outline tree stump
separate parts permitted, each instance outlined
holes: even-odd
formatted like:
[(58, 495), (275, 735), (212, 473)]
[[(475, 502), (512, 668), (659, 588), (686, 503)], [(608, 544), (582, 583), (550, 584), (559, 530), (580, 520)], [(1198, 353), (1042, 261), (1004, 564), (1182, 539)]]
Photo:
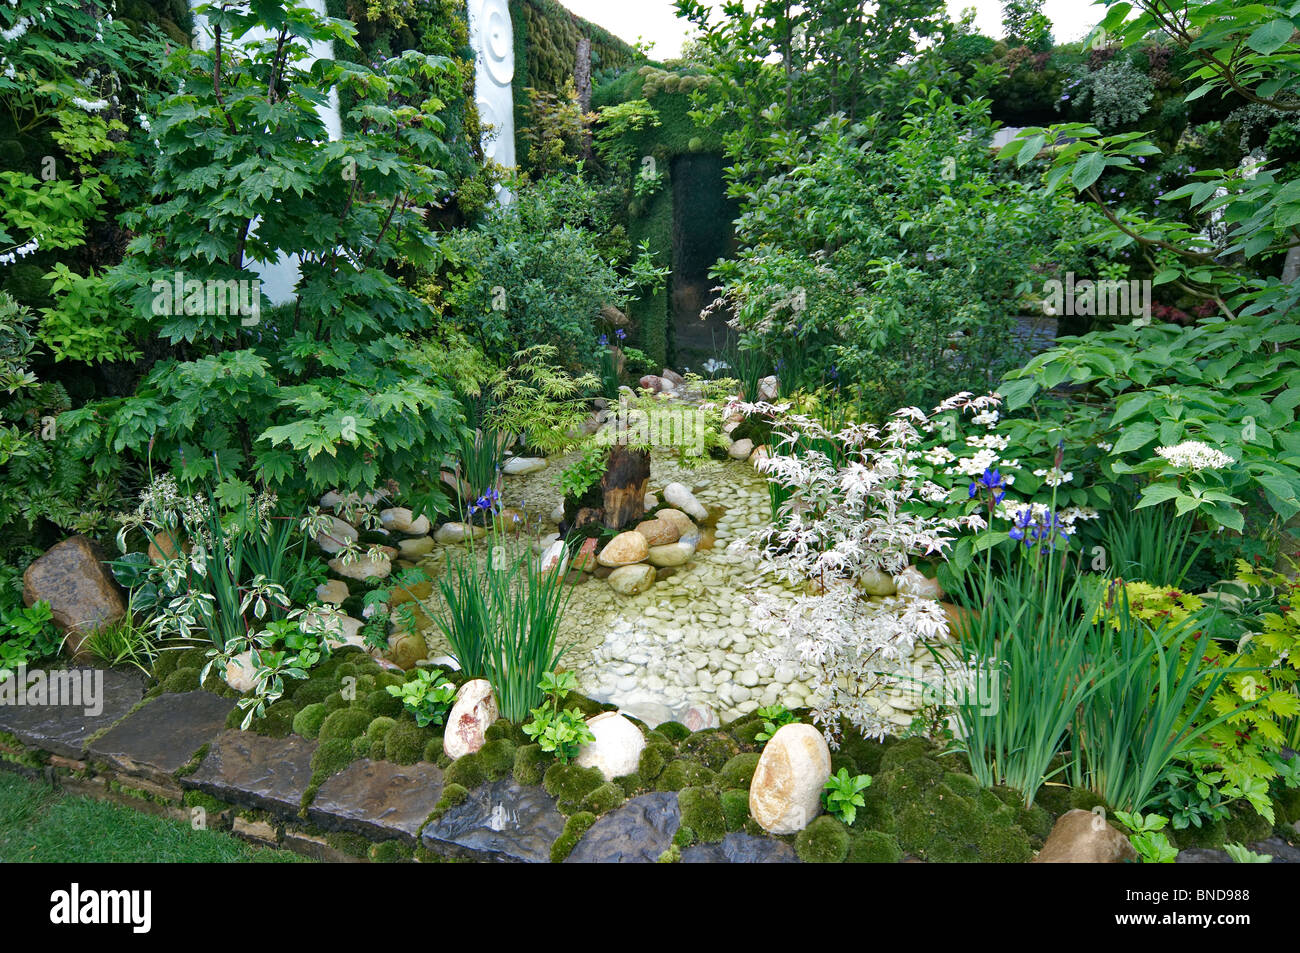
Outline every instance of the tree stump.
[(644, 515), (644, 501), (650, 475), (650, 455), (648, 451), (630, 449), (616, 444), (610, 451), (608, 466), (601, 482), (604, 524), (608, 529), (621, 530), (640, 521)]

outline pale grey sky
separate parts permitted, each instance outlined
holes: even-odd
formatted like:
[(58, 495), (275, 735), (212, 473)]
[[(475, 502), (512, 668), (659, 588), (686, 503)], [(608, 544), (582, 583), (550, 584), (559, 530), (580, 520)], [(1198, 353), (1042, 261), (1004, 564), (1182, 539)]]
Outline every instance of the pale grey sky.
[[(687, 32), (683, 22), (675, 18), (672, 0), (560, 0), (567, 8), (630, 42), (643, 38), (655, 44), (654, 56), (661, 59), (671, 58), (679, 54)], [(1103, 7), (1095, 6), (1087, 0), (1045, 0), (1044, 11), (1053, 23), (1053, 33), (1059, 43), (1082, 39), (1100, 18)], [(947, 0), (952, 17), (957, 18), (963, 9), (974, 6), (977, 10), (976, 24), (984, 34), (1001, 37), (1001, 0)]]

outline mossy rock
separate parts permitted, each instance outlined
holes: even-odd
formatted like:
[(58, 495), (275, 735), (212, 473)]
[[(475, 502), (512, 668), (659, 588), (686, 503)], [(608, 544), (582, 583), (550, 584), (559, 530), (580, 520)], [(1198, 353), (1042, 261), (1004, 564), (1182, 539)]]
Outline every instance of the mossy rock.
[(553, 863), (560, 863), (564, 861), (595, 822), (597, 818), (595, 814), (585, 811), (580, 811), (569, 816), (563, 830), (560, 835), (551, 847), (550, 858)]
[(437, 763), (444, 755), (444, 737), (440, 735), (434, 735), (427, 743), (422, 754), (422, 760), (429, 763)]
[(846, 860), (850, 863), (899, 863), (903, 857), (903, 852), (896, 839), (891, 835), (880, 831), (870, 830), (855, 830), (851, 833), (848, 854)]
[(678, 747), (679, 755), (697, 760), (710, 770), (717, 773), (731, 758), (740, 753), (740, 745), (734, 738), (718, 730), (696, 732), (684, 739)]
[(293, 719), (292, 728), (295, 733), (309, 739), (314, 739), (318, 737), (322, 726), (329, 713), (323, 703), (314, 703), (302, 708)]
[(491, 781), (500, 780), (511, 774), (515, 761), (516, 745), (511, 738), (501, 737), (486, 742), (477, 754), (487, 779)]
[(565, 765), (557, 763), (547, 769), (543, 777), (543, 786), (547, 793), (556, 800), (558, 809), (568, 815), (582, 810), (582, 801), (592, 792), (606, 782), (598, 768), (587, 768), (574, 764)]
[(656, 727), (655, 731), (666, 737), (670, 742), (675, 744), (682, 741), (691, 735), (690, 730), (680, 723), (673, 721), (668, 721)]
[(321, 742), (312, 757), (311, 764), (313, 779), (320, 780), (337, 773), (356, 759), (351, 739), (331, 739)]
[(750, 718), (737, 721), (728, 726), (726, 730), (741, 744), (750, 747), (761, 747), (763, 743), (758, 741), (757, 735), (764, 731), (765, 725), (763, 718)]
[(1058, 816), (1068, 812), (1071, 808), (1072, 789), (1066, 785), (1046, 783), (1040, 786), (1035, 796), (1035, 805), (1040, 806), (1051, 815)]
[(661, 792), (678, 791), (685, 787), (710, 785), (714, 781), (715, 774), (699, 762), (688, 759), (676, 759), (666, 766), (656, 782), (656, 790)]
[[(281, 699), (268, 707), (263, 717), (256, 719), (252, 726), (253, 730), (262, 735), (274, 738), (283, 738), (293, 733), (293, 723), (298, 711), (294, 703), (286, 699)], [(232, 712), (242, 712), (237, 705)]]
[(949, 772), (943, 776), (944, 783), (955, 792), (965, 797), (978, 797), (981, 793), (981, 788), (979, 782), (972, 775)]
[(434, 735), (432, 727), (427, 726), (423, 728), (416, 725), (413, 719), (406, 717), (397, 720), (387, 733), (384, 742), (384, 759), (397, 764), (409, 765), (420, 761), (427, 745)]
[(913, 737), (898, 742), (885, 750), (881, 755), (879, 768), (879, 772), (885, 772), (911, 761), (924, 758), (931, 758), (933, 747), (926, 739), (919, 737)]
[(514, 746), (530, 744), (530, 740), (521, 727), (503, 718), (498, 720), (487, 728), (485, 732), (485, 741), (489, 742), (500, 739), (509, 740)]
[(1021, 828), (1026, 831), (1035, 847), (1040, 847), (1050, 834), (1054, 824), (1052, 816), (1043, 808), (1036, 804), (1028, 808), (1017, 806), (1012, 808), (1016, 813), (1016, 824)]
[(326, 697), (323, 703), (328, 712), (333, 712), (350, 707), (351, 702), (343, 697), (340, 692), (336, 691)]
[(616, 784), (623, 791), (625, 798), (630, 798), (645, 790), (646, 786), (640, 775), (635, 773), (629, 775), (621, 776), (614, 779), (612, 783)]
[(372, 845), (369, 851), (369, 859), (375, 863), (398, 863), (410, 860), (413, 854), (412, 848), (396, 840), (391, 840)]
[(912, 802), (895, 807), (899, 846), (923, 859), (935, 862), (1024, 863), (1032, 858), (1032, 847), (1026, 832), (1014, 825), (1014, 813), (990, 794), (996, 808), (981, 799), (963, 797), (941, 782)]
[(648, 783), (653, 783), (662, 773), (668, 761), (672, 758), (674, 753), (671, 745), (653, 743), (647, 745), (642, 751), (639, 760), (637, 774)]
[(1266, 839), (1272, 835), (1274, 825), (1261, 815), (1246, 801), (1237, 801), (1229, 804), (1229, 816), (1225, 822), (1225, 835), (1227, 843), (1253, 844)]
[(836, 818), (829, 815), (822, 815), (814, 820), (795, 837), (795, 849), (799, 859), (805, 863), (842, 863), (847, 858), (850, 844), (850, 835), (844, 824)]
[(1204, 821), (1200, 827), (1192, 825), (1180, 830), (1174, 830), (1167, 827), (1166, 831), (1172, 843), (1182, 850), (1197, 848), (1218, 849), (1229, 840), (1227, 833), (1227, 823), (1223, 818)]
[(620, 785), (608, 781), (589, 793), (583, 800), (581, 806), (583, 810), (597, 815), (601, 815), (623, 804), (626, 795)]
[(720, 796), (720, 801), (727, 831), (733, 832), (742, 830), (749, 818), (749, 795), (747, 791), (741, 790), (724, 790)]
[(172, 672), (161, 684), (161, 688), (164, 693), (182, 693), (200, 690), (199, 669), (191, 667), (181, 667)]
[(367, 727), (363, 736), (353, 745), (359, 756), (383, 759), (384, 755), (384, 747), (388, 733), (397, 723), (395, 719), (385, 716), (380, 716), (372, 720)]
[(1288, 789), (1281, 791), (1274, 800), (1274, 808), (1277, 819), (1280, 824), (1293, 825), (1300, 821), (1300, 789)]
[(449, 810), (465, 802), (469, 797), (469, 790), (458, 783), (445, 783), (439, 800), (436, 804), (430, 816), (434, 819), (439, 818)]
[(332, 681), (319, 677), (313, 677), (299, 684), (297, 690), (292, 693), (291, 697), (294, 702), (302, 708), (312, 704), (322, 702), (335, 691), (335, 686)]
[(351, 708), (345, 708), (332, 712), (322, 723), (318, 737), (323, 741), (338, 739), (352, 741), (364, 735), (369, 725), (373, 719), (369, 712)]
[(482, 762), (476, 752), (462, 756), (451, 763), (444, 771), (445, 782), (458, 784), (470, 790), (476, 789), (486, 783), (488, 779)]
[(160, 683), (177, 669), (182, 652), (171, 650), (173, 651), (162, 651), (154, 661), (152, 672), (153, 678)]
[(529, 744), (518, 747), (515, 752), (515, 759), (513, 767), (513, 776), (516, 783), (527, 786), (540, 784), (547, 769), (553, 762), (552, 756), (542, 751), (539, 744)]
[(749, 789), (761, 755), (757, 753), (750, 752), (738, 754), (729, 759), (723, 766), (718, 775), (717, 781), (719, 786), (724, 789)]
[(577, 707), (586, 718), (590, 718), (609, 710), (609, 706), (581, 695), (571, 694), (565, 698), (565, 707)]
[(371, 842), (361, 835), (349, 832), (333, 832), (326, 835), (326, 842), (335, 849), (348, 856), (358, 859), (367, 859), (372, 846)]
[(698, 842), (708, 843), (722, 840), (728, 829), (720, 798), (715, 790), (705, 787), (685, 787), (678, 794), (678, 802), (682, 824), (691, 828), (695, 833)]
[(197, 646), (192, 648), (182, 651), (176, 665), (177, 669), (184, 668), (193, 668), (200, 671), (207, 663), (207, 648)]
[(403, 712), (403, 704), (401, 700), (382, 689), (378, 689), (365, 696), (364, 707), (373, 715), (395, 718)]

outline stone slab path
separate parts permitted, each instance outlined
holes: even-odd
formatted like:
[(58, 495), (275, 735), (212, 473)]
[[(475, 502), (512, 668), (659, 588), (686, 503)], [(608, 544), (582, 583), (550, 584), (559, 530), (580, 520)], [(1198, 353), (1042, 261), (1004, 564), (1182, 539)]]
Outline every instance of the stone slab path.
[(183, 787), (200, 791), (225, 802), (267, 811), (282, 817), (291, 817), (298, 814), (312, 776), (311, 759), (318, 746), (316, 742), (293, 736), (277, 739), (237, 730), (226, 730), (216, 737), (196, 772), (182, 780)]
[(633, 798), (620, 807), (598, 819), (568, 857), (565, 863), (654, 863), (670, 847), (681, 821), (676, 792), (646, 794)]
[(202, 691), (165, 695), (145, 705), (93, 741), (87, 748), (87, 758), (127, 775), (168, 781), (182, 768), (189, 764), (199, 750), (219, 734), (235, 704), (233, 700)]
[(143, 699), (146, 682), (142, 673), (75, 668), (67, 670), (79, 679), (88, 671), (95, 678), (102, 678), (101, 711), (97, 714), (88, 714), (83, 706), (46, 705), (32, 706), (0, 705), (0, 730), (11, 734), (26, 746), (71, 759), (81, 760), (87, 742), (92, 736), (117, 722)]
[(551, 846), (563, 831), (565, 819), (557, 809), (554, 801), (541, 787), (520, 785), (510, 778), (490, 784), (471, 793), (468, 800), (452, 809), (425, 828), (422, 838), (426, 846), (435, 851), (486, 861), (540, 863), (549, 862)]
[(308, 818), (327, 830), (348, 831), (379, 840), (393, 839), (412, 844), (440, 798), (443, 785), (442, 771), (433, 764), (423, 763), (407, 766), (364, 759), (353, 763), (323, 784), (308, 811)]

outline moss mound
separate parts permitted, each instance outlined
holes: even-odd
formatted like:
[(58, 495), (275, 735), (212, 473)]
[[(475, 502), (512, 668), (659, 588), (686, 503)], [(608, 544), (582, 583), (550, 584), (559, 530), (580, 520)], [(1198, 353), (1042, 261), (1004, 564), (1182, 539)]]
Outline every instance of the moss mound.
[(585, 798), (604, 783), (604, 778), (598, 768), (585, 768), (575, 764), (564, 765), (556, 763), (547, 769), (543, 777), (543, 786), (547, 793), (556, 800), (558, 809), (564, 814), (572, 814), (582, 810), (582, 804)]
[(726, 829), (730, 832), (735, 832), (743, 829), (749, 817), (749, 799), (747, 791), (737, 790), (725, 790), (720, 797), (720, 801), (723, 812)]
[(749, 789), (760, 758), (759, 753), (742, 753), (732, 757), (723, 766), (718, 776), (718, 785), (724, 789)]
[(847, 858), (850, 844), (850, 835), (841, 821), (829, 815), (822, 815), (813, 821), (796, 836), (795, 849), (800, 860), (806, 863), (841, 863)]
[(903, 853), (896, 839), (887, 833), (867, 830), (852, 832), (850, 839), (847, 861), (851, 863), (896, 863), (902, 861)]
[(699, 842), (714, 842), (722, 840), (728, 829), (725, 816), (719, 795), (713, 789), (702, 787), (686, 787), (679, 792), (678, 799), (682, 825), (693, 829)]
[(740, 753), (740, 744), (732, 737), (719, 730), (710, 730), (692, 734), (681, 742), (678, 748), (679, 755), (697, 760), (711, 771), (718, 772), (731, 758)]
[(551, 848), (550, 858), (553, 863), (559, 863), (565, 860), (597, 819), (596, 815), (590, 812), (583, 811), (572, 814), (567, 820), (564, 829)]
[(325, 719), (320, 728), (319, 737), (322, 741), (338, 739), (351, 741), (363, 736), (373, 718), (367, 711), (351, 708), (345, 708), (333, 712)]
[(293, 719), (292, 728), (295, 733), (309, 739), (317, 738), (324, 722), (329, 713), (323, 703), (312, 703), (301, 709)]
[(679, 791), (683, 788), (705, 786), (711, 784), (715, 778), (714, 773), (697, 761), (686, 759), (676, 759), (666, 766), (656, 782), (656, 791)]
[(625, 793), (621, 786), (612, 782), (608, 782), (601, 785), (589, 793), (582, 801), (582, 810), (598, 815), (605, 813), (621, 805), (625, 799)]
[(516, 748), (513, 769), (513, 778), (519, 785), (535, 785), (541, 783), (545, 772), (553, 760), (549, 755), (542, 751), (538, 744), (529, 744)]

